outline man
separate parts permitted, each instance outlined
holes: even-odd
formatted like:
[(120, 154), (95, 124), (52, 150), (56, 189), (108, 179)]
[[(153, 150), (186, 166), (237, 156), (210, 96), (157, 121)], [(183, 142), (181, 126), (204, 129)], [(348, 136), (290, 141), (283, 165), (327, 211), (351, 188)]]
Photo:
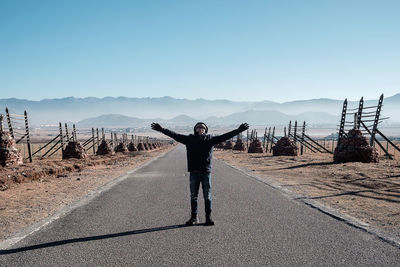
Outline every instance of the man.
[(191, 217), (186, 223), (186, 225), (191, 225), (199, 223), (198, 214), (198, 193), (200, 184), (202, 184), (203, 194), (205, 202), (205, 208), (206, 220), (205, 225), (215, 225), (211, 217), (212, 206), (211, 187), (211, 166), (213, 147), (214, 145), (229, 139), (248, 129), (249, 125), (246, 123), (241, 124), (238, 129), (229, 132), (218, 136), (211, 136), (207, 134), (208, 128), (204, 122), (198, 122), (194, 128), (194, 134), (186, 135), (179, 134), (161, 127), (159, 123), (152, 123), (151, 125), (152, 129), (160, 132), (185, 145), (186, 145), (188, 170), (190, 174)]

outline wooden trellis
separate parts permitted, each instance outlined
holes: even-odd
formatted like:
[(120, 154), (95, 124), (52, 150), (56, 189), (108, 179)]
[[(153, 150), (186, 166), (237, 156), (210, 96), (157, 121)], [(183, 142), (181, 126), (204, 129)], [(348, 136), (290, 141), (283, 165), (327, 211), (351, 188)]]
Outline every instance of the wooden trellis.
[[(332, 154), (332, 152), (319, 143), (311, 137), (310, 136), (306, 134), (306, 122), (304, 121), (302, 126), (297, 126), (297, 121), (295, 121), (295, 124), (293, 128), (293, 135), (292, 132), (292, 124), (290, 120), (288, 128), (288, 137), (291, 137), (294, 141), (297, 146), (297, 142), (301, 143), (300, 144), (300, 153), (303, 154), (304, 152), (304, 147), (308, 148), (311, 152), (315, 153), (319, 152), (320, 153), (328, 153)], [(297, 135), (298, 129), (301, 127), (301, 135)]]
[[(381, 115), (383, 104), (384, 96), (383, 93), (380, 97), (376, 106), (369, 106), (365, 107), (363, 98), (362, 96), (359, 102), (358, 108), (351, 109), (347, 109), (347, 99), (345, 99), (342, 110), (342, 114), (341, 119), (339, 126), (338, 133), (338, 141), (337, 145), (339, 145), (342, 138), (350, 128), (359, 129), (365, 134), (368, 134), (370, 137), (370, 145), (374, 146), (375, 143), (383, 150), (385, 154), (389, 159), (393, 159), (392, 155), (388, 151), (379, 141), (376, 137), (377, 134), (385, 140), (395, 149), (400, 152), (400, 148), (387, 138), (379, 129), (379, 124), (385, 120), (389, 119), (389, 117), (382, 118)], [(354, 119), (352, 121), (347, 120), (347, 114)]]
[[(0, 130), (3, 130), (3, 120), (6, 118), (8, 130), (11, 136), (15, 139), (17, 144), (26, 141), (27, 146), (28, 156), (25, 160), (33, 161), (33, 157), (40, 154), (40, 158), (47, 158), (51, 157), (60, 150), (63, 151), (65, 144), (72, 141), (76, 143), (78, 139), (75, 124), (73, 124), (71, 133), (69, 133), (69, 129), (67, 123), (64, 124), (65, 128), (65, 132), (60, 121), (57, 135), (45, 144), (35, 151), (32, 147), (29, 130), (28, 115), (25, 110), (23, 115), (10, 113), (8, 108), (6, 108), (5, 115), (0, 114)], [(111, 140), (107, 141), (104, 128), (101, 129), (101, 136), (98, 128), (92, 128), (92, 136), (86, 140), (82, 142), (82, 145), (86, 151), (93, 149), (93, 153), (96, 154), (96, 148), (98, 148), (101, 140), (108, 142), (114, 147), (118, 140), (116, 133), (111, 132)], [(166, 145), (166, 141), (147, 137), (147, 142), (153, 144), (159, 142)], [(128, 141), (128, 135), (123, 133), (122, 140), (126, 144)], [(139, 140), (139, 136), (132, 136), (132, 142)], [(146, 140), (143, 136), (140, 140)]]
[[(16, 140), (16, 144), (17, 144), (25, 140), (28, 152), (28, 158), (31, 163), (32, 161), (32, 154), (30, 136), (28, 119), (28, 115), (26, 111), (25, 110), (23, 115), (19, 114), (11, 114), (8, 109), (8, 108), (5, 109), (6, 113), (6, 116), (8, 128), (9, 131), (11, 136)], [(16, 125), (18, 127), (13, 127)], [(2, 120), (1, 123), (2, 125)]]

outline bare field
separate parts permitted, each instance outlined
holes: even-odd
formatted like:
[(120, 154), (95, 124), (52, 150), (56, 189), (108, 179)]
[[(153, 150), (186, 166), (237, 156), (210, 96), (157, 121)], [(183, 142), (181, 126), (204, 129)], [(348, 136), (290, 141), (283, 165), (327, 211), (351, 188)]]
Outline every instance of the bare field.
[(234, 166), (249, 172), (262, 179), (273, 180), (289, 190), (310, 199), (317, 201), (333, 208), (341, 213), (354, 217), (367, 224), (400, 238), (400, 160), (386, 160), (382, 156), (379, 163), (356, 163), (334, 164), (332, 155), (308, 153), (298, 157), (286, 156), (273, 157), (271, 153), (252, 154), (220, 150), (215, 150), (214, 156)]
[(49, 216), (61, 208), (95, 190), (111, 181), (130, 170), (143, 164), (149, 160), (172, 148), (174, 146), (165, 146), (165, 147), (150, 151), (138, 152), (118, 153), (111, 156), (91, 156), (85, 160), (79, 160), (73, 159), (67, 160), (53, 159), (39, 160), (16, 167), (0, 168), (0, 207), (0, 240), (8, 237), (13, 233), (40, 220)]

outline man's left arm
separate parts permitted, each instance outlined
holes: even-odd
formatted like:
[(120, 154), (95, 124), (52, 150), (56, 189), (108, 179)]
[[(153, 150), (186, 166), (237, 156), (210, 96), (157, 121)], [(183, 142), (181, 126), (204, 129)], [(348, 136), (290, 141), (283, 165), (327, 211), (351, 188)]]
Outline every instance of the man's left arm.
[(222, 142), (227, 140), (231, 138), (248, 129), (249, 127), (250, 126), (246, 123), (243, 123), (236, 129), (221, 135), (212, 137), (211, 140), (212, 144), (214, 145)]

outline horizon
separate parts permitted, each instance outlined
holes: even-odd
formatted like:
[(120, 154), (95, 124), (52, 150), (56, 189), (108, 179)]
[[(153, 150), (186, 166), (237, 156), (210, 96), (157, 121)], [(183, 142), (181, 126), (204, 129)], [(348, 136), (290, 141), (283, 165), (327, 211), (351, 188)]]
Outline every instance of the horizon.
[[(5, 100), (13, 99), (18, 100), (24, 100), (28, 101), (37, 102), (48, 100), (59, 100), (72, 98), (77, 99), (87, 99), (94, 98), (99, 99), (112, 98), (116, 99), (120, 98), (137, 99), (144, 99), (148, 98), (149, 99), (170, 98), (178, 100), (182, 100), (195, 101), (199, 100), (214, 101), (220, 101), (243, 102), (248, 102), (252, 103), (257, 102), (263, 102), (268, 101), (273, 102), (279, 104), (301, 101), (320, 100), (325, 100), (344, 101), (344, 99), (329, 98), (325, 97), (320, 98), (298, 99), (287, 101), (282, 102), (266, 99), (254, 101), (247, 101), (243, 100), (241, 101), (229, 99), (218, 99), (196, 98), (191, 99), (189, 98), (181, 98), (170, 96), (164, 95), (166, 96), (154, 97), (149, 96), (139, 97), (117, 96), (106, 96), (102, 97), (90, 96), (83, 97), (69, 96), (53, 98), (45, 98), (37, 100), (22, 98), (11, 97), (7, 98), (0, 98), (0, 99)], [(382, 93), (380, 93), (374, 98), (365, 98), (364, 96), (364, 101), (377, 100)], [(361, 96), (356, 99), (344, 98), (352, 102), (359, 101), (362, 96)], [(384, 95), (384, 99), (389, 98), (400, 94), (399, 92), (389, 96)]]
[(3, 12), (0, 18), (0, 51), (7, 51), (0, 56), (0, 88), (3, 97), (33, 100), (63, 98), (69, 95), (80, 98), (91, 96), (103, 98), (110, 94), (131, 97), (161, 97), (165, 95), (180, 99), (228, 99), (232, 101), (257, 102), (259, 98), (279, 103), (309, 99), (359, 99), (362, 95), (367, 99), (374, 99), (382, 93), (389, 96), (400, 91), (400, 32), (399, 1), (390, 0), (378, 1), (302, 1), (289, 3), (263, 0), (248, 1), (208, 0), (200, 2), (176, 1), (85, 1), (72, 0), (67, 2), (42, 1), (36, 2), (24, 0), (18, 1), (0, 2), (0, 8)]
[[(58, 99), (47, 99), (42, 102), (19, 99), (19, 100), (0, 99), (4, 107), (8, 107), (11, 113), (20, 114), (23, 110), (27, 110), (35, 124), (40, 125), (63, 121), (72, 121), (77, 122), (87, 119), (94, 119), (102, 116), (113, 115), (142, 119), (162, 119), (169, 120), (183, 115), (198, 120), (205, 120), (210, 119), (213, 123), (222, 124), (237, 122), (237, 120), (253, 120), (259, 123), (270, 121), (276, 123), (292, 119), (303, 120), (319, 124), (331, 123), (336, 124), (336, 116), (340, 115), (344, 99), (338, 100), (325, 98), (293, 101), (281, 103), (267, 101), (247, 102), (243, 101), (239, 102), (227, 100), (198, 100), (178, 99), (168, 96), (160, 98), (149, 97), (143, 98), (115, 97), (101, 98), (84, 98), (70, 97)], [(400, 114), (397, 107), (400, 100), (400, 93), (391, 98), (386, 98), (389, 102), (384, 101), (384, 106), (381, 116), (390, 118), (388, 124), (400, 124)], [(359, 99), (352, 100), (348, 98), (348, 110), (358, 107)], [(368, 106), (374, 106), (378, 100), (378, 96), (374, 100), (364, 99)]]

